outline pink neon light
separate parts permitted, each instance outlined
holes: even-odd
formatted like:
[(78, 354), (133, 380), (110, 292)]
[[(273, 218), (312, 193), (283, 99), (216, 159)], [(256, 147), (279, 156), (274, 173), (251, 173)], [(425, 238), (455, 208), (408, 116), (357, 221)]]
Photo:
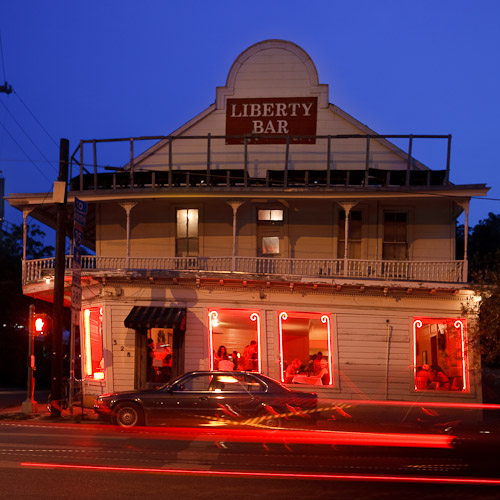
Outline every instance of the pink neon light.
[(466, 333), (464, 330), (464, 325), (461, 320), (457, 320), (454, 324), (455, 328), (460, 329), (461, 335), (461, 349), (463, 362), (462, 366), (463, 391), (465, 392), (469, 390), (469, 383), (467, 375), (468, 371), (468, 355), (466, 355), (465, 347), (466, 349), (465, 338)]
[(261, 315), (256, 312), (254, 312), (250, 314), (250, 320), (256, 322), (257, 334), (258, 358), (258, 373), (262, 372), (261, 348), (261, 333), (260, 316)]
[(331, 339), (331, 325), (330, 316), (328, 315), (322, 315), (321, 318), (321, 322), (327, 325), (327, 336), (328, 346), (329, 362), (328, 360), (329, 368), (329, 384), (333, 386), (333, 364), (332, 360)]
[(209, 476), (254, 477), (281, 478), (333, 480), (362, 481), (389, 482), (430, 483), (443, 484), (464, 484), (487, 485), (500, 485), (500, 479), (488, 478), (467, 478), (445, 477), (417, 476), (393, 475), (361, 474), (330, 474), (308, 473), (289, 473), (265, 471), (259, 472), (220, 471), (212, 470), (208, 471), (204, 469), (176, 469), (154, 468), (125, 467), (109, 466), (85, 465), (56, 464), (33, 462), (22, 462), (20, 465), (24, 467), (38, 467), (52, 469), (96, 470), (103, 471), (155, 473), (186, 475)]
[[(464, 324), (466, 320), (460, 319), (455, 320), (448, 318), (425, 318), (425, 324), (437, 324), (442, 323), (449, 324), (453, 322), (454, 327), (460, 330), (462, 355), (462, 372), (463, 388), (461, 392), (469, 392), (468, 365), (468, 356), (466, 352), (466, 330)], [(420, 318), (413, 321), (413, 356), (414, 378), (415, 383), (414, 387), (417, 391), (416, 380), (417, 358), (417, 328), (421, 328), (423, 326), (423, 322)]]
[(209, 326), (209, 370), (213, 370), (214, 368), (213, 349), (213, 323), (218, 317), (218, 312), (214, 310), (213, 310), (208, 313)]
[(283, 349), (283, 341), (282, 322), (286, 320), (288, 316), (286, 312), (281, 312), (279, 315), (279, 330), (280, 352), (280, 379), (283, 384), (284, 380), (284, 376)]
[(413, 355), (414, 385), (414, 389), (417, 390), (416, 380), (417, 360), (417, 328), (421, 328), (423, 324), (421, 320), (419, 319), (418, 319), (413, 322)]

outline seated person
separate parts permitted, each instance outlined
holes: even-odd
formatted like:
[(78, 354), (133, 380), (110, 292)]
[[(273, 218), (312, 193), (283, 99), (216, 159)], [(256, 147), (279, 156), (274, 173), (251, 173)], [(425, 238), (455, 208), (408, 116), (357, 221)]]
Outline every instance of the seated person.
[(439, 384), (438, 388), (441, 389), (446, 390), (450, 390), (451, 388), (451, 384), (449, 379), (444, 372), (440, 366), (436, 365), (432, 365), (431, 368), (433, 376), (433, 381), (439, 383)]
[(429, 387), (430, 384), (434, 381), (433, 377), (433, 373), (432, 373), (428, 364), (424, 364), (423, 366), (418, 369), (416, 373), (416, 377), (425, 380), (425, 387)]
[(286, 368), (285, 375), (285, 383), (292, 383), (293, 377), (297, 374), (299, 369), (301, 365), (302, 364), (300, 359), (296, 359)]

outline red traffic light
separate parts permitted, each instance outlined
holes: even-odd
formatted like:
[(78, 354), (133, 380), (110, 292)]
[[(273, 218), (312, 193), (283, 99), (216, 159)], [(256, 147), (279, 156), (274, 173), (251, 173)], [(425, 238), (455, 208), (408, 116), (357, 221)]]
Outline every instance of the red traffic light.
[(48, 333), (49, 323), (49, 319), (45, 313), (41, 313), (39, 314), (35, 314), (33, 319), (34, 321), (34, 326), (33, 331), (34, 335), (43, 335), (47, 333)]

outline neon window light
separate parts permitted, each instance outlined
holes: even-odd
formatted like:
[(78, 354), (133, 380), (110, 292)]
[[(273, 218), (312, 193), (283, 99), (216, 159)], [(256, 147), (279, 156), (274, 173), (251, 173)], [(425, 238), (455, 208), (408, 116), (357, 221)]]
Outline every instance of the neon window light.
[(102, 344), (102, 320), (103, 312), (102, 307), (91, 307), (83, 310), (84, 350), (85, 357), (84, 362), (84, 370), (86, 378), (93, 378), (96, 380), (104, 380), (104, 362)]
[[(456, 384), (451, 383), (451, 389), (462, 392), (468, 392), (470, 388), (468, 373), (468, 354), (466, 349), (467, 341), (466, 318), (427, 318), (413, 318), (413, 354), (414, 390), (423, 390), (417, 387), (417, 368), (425, 364), (441, 366), (441, 362), (445, 363), (447, 374)], [(431, 343), (431, 336), (435, 338)], [(419, 344), (419, 337), (422, 339)]]
[(261, 320), (260, 311), (241, 309), (221, 309), (208, 309), (208, 330), (209, 336), (208, 340), (209, 352), (209, 370), (215, 370), (214, 355), (215, 347), (214, 336), (222, 338), (229, 333), (230, 329), (235, 329), (235, 323), (239, 333), (225, 338), (230, 338), (229, 345), (225, 345), (229, 355), (233, 349), (237, 351), (256, 337), (257, 349), (257, 365), (255, 369), (260, 373), (262, 369), (261, 342)]
[(292, 312), (282, 311), (278, 313), (280, 358), (280, 376), (281, 382), (285, 382), (284, 355), (283, 341), (284, 335), (283, 331), (286, 324), (287, 320), (295, 318), (296, 319), (301, 319), (318, 320), (326, 326), (326, 338), (328, 353), (328, 377), (329, 385), (333, 385), (333, 368), (332, 351), (331, 347), (332, 343), (331, 316), (330, 314), (303, 312)]

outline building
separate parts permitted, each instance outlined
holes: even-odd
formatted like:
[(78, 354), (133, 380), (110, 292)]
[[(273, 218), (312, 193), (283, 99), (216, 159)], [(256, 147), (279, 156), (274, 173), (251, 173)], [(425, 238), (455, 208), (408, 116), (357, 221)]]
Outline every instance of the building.
[[(465, 402), (481, 402), (479, 359), (467, 344), (468, 319), (462, 315), (462, 305), (474, 297), (467, 284), (467, 254), (455, 256), (455, 219), (465, 210), (467, 220), (470, 197), (486, 195), (488, 188), (483, 184), (457, 185), (450, 182), (450, 136), (379, 135), (329, 101), (328, 85), (320, 84), (314, 62), (300, 47), (287, 41), (269, 40), (253, 45), (237, 57), (229, 72), (225, 86), (216, 88), (216, 102), (168, 136), (81, 141), (72, 156), (68, 203), (78, 199), (89, 205), (83, 243), (96, 254), (82, 256), (81, 284), (82, 288), (81, 342), (86, 394), (146, 387), (185, 371), (212, 368), (219, 362), (218, 349), (224, 345), (239, 368), (257, 370), (310, 391), (311, 385), (323, 397), (411, 400), (421, 398), (423, 389), (430, 399)], [(53, 293), (54, 259), (24, 262), (24, 293), (51, 301)], [(44, 193), (11, 194), (7, 201), (25, 214), (53, 227), (55, 200), (47, 200)], [(432, 140), (442, 145), (443, 157), (438, 169), (430, 169), (411, 155), (416, 143)], [(440, 365), (449, 379), (449, 387), (423, 386), (418, 372), (423, 365)], [(107, 147), (127, 152), (121, 169), (104, 168), (99, 159)], [(67, 256), (66, 305), (71, 301), (72, 256)], [(296, 359), (303, 373), (286, 372)]]

